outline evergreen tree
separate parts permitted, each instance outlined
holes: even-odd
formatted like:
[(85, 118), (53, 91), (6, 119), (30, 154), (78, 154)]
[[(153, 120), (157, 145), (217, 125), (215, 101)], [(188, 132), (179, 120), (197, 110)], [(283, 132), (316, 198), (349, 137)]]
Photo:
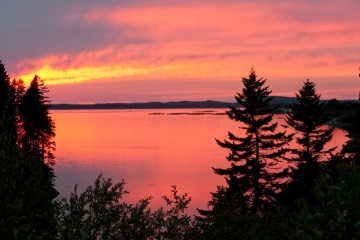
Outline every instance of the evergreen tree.
[(347, 162), (351, 165), (360, 166), (360, 124), (359, 126), (360, 120), (360, 103), (353, 103), (349, 104), (348, 108), (343, 114), (340, 118), (340, 121), (347, 123), (347, 127), (346, 127), (349, 133), (350, 140), (343, 146), (342, 153)]
[[(54, 190), (51, 183), (52, 179), (46, 166), (35, 157), (26, 153), (16, 145), (10, 148), (6, 140), (6, 129), (3, 129), (0, 122), (0, 129), (5, 131), (0, 131), (0, 203), (0, 227), (1, 239), (17, 239), (15, 235), (22, 235), (21, 239), (25, 239), (24, 234), (32, 239), (40, 239), (35, 237), (46, 233), (51, 235), (55, 228), (55, 220), (53, 214), (52, 194)], [(51, 239), (50, 236), (42, 239)]]
[(267, 208), (274, 205), (275, 199), (275, 193), (281, 189), (281, 187), (288, 176), (287, 169), (282, 169), (277, 165), (284, 160), (284, 154), (290, 150), (286, 147), (293, 135), (287, 135), (286, 132), (276, 132), (278, 123), (272, 123), (273, 113), (279, 106), (271, 106), (270, 104), (273, 97), (269, 97), (271, 91), (268, 90), (268, 86), (264, 86), (266, 79), (262, 78), (258, 79), (255, 70), (251, 67), (249, 78), (243, 78), (242, 80), (244, 87), (241, 93), (237, 93), (235, 99), (244, 108), (237, 108), (229, 106), (230, 110), (227, 113), (230, 119), (236, 121), (240, 122), (246, 126), (240, 128), (246, 130), (244, 136), (237, 136), (229, 131), (228, 136), (228, 140), (221, 141), (216, 139), (219, 146), (230, 150), (227, 160), (231, 162), (231, 166), (225, 169), (219, 168), (213, 168), (214, 172), (220, 176), (224, 176), (228, 185), (224, 194), (233, 198), (242, 199), (248, 211), (259, 213), (266, 211)]
[[(6, 71), (4, 64), (3, 65), (2, 60), (0, 60), (0, 106), (3, 111), (6, 105), (10, 101), (9, 97), (10, 87), (10, 78)], [(4, 117), (3, 112), (1, 115), (2, 121), (4, 121), (3, 119)]]
[(25, 93), (25, 85), (22, 79), (13, 79), (11, 83), (12, 88), (14, 93), (13, 96), (13, 103), (15, 115), (15, 130), (16, 128), (15, 135), (15, 140), (18, 145), (21, 146), (21, 138), (24, 133), (22, 126), (21, 120), (19, 115), (19, 111), (21, 102), (24, 97)]
[(320, 94), (316, 94), (315, 84), (307, 79), (302, 87), (296, 95), (297, 103), (293, 103), (291, 107), (292, 112), (288, 114), (286, 121), (288, 125), (294, 129), (297, 133), (296, 141), (298, 145), (295, 149), (292, 150), (295, 156), (290, 159), (289, 162), (295, 164), (296, 168), (292, 167), (292, 176), (293, 182), (284, 194), (282, 201), (290, 201), (291, 205), (295, 199), (300, 197), (304, 197), (309, 200), (315, 200), (312, 191), (314, 188), (314, 182), (316, 178), (320, 173), (321, 166), (325, 159), (326, 154), (332, 152), (335, 148), (324, 150), (324, 146), (331, 140), (334, 128), (325, 129), (324, 126), (328, 119), (324, 103), (320, 103)]
[(15, 111), (15, 106), (14, 104), (15, 92), (10, 82), (10, 78), (6, 71), (5, 66), (0, 59), (0, 116), (0, 121), (2, 122), (3, 126), (7, 131), (5, 132), (8, 134), (7, 139), (9, 145), (14, 146), (16, 139), (16, 134)]
[(42, 79), (35, 75), (30, 85), (21, 101), (20, 108), (20, 120), (23, 131), (23, 135), (21, 139), (22, 148), (28, 153), (36, 156), (41, 161), (50, 165), (54, 164), (54, 159), (53, 152), (55, 149), (55, 143), (53, 139), (55, 136), (55, 125), (51, 117), (48, 109), (51, 107), (50, 102), (45, 95), (48, 91)]

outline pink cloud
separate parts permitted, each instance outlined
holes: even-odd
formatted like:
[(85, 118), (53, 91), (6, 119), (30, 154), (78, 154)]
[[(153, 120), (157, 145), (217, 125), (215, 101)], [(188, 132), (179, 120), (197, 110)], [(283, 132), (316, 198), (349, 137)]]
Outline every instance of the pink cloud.
[[(130, 75), (107, 75), (102, 77), (95, 73), (97, 81), (107, 81), (172, 80), (181, 81), (191, 79), (197, 81), (207, 80), (218, 81), (239, 79), (247, 74), (250, 66), (254, 65), (261, 76), (273, 79), (284, 79), (275, 91), (282, 93), (293, 91), (286, 86), (297, 85), (297, 79), (318, 78), (321, 83), (326, 83), (326, 77), (335, 77), (347, 88), (355, 88), (360, 85), (350, 76), (357, 76), (357, 70), (360, 63), (360, 24), (360, 16), (357, 11), (359, 3), (352, 1), (339, 2), (335, 1), (241, 1), (213, 2), (203, 1), (198, 2), (182, 1), (169, 2), (157, 1), (150, 3), (138, 2), (114, 5), (92, 3), (83, 8), (78, 4), (63, 8), (64, 14), (60, 17), (56, 13), (50, 22), (58, 27), (58, 31), (49, 31), (58, 37), (51, 42), (47, 35), (34, 45), (42, 53), (26, 55), (15, 62), (16, 66), (10, 73), (16, 76), (32, 73), (44, 66), (48, 66), (55, 71), (80, 70), (86, 68), (89, 72), (107, 69), (111, 72), (117, 68), (145, 69), (146, 73)], [(332, 90), (336, 84), (324, 84), (324, 90)], [(56, 77), (51, 77), (55, 83)]]

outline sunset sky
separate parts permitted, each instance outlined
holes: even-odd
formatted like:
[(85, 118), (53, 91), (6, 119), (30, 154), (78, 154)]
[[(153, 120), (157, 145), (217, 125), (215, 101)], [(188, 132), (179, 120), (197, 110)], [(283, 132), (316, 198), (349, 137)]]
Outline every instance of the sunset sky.
[(126, 0), (112, 1), (78, 0), (47, 1), (34, 0), (30, 1), (2, 1), (0, 11), (0, 56), (11, 78), (21, 78), (28, 84), (36, 73), (49, 85), (49, 95), (54, 103), (137, 102), (191, 100), (210, 100), (233, 101), (234, 94), (242, 89), (241, 78), (247, 76), (251, 67), (255, 68), (259, 77), (267, 78), (273, 95), (294, 96), (307, 77), (314, 82), (323, 99), (357, 99), (360, 89), (360, 0), (331, 1), (319, 0), (297, 1), (274, 0), (262, 1), (256, 0), (248, 1), (242, 0), (204, 1)]

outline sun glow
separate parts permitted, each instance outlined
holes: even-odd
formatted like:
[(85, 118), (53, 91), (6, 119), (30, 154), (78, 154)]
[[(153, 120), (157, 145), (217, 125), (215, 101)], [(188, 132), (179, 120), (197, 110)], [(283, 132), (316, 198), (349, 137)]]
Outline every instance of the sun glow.
[(136, 68), (122, 67), (117, 65), (113, 66), (93, 67), (84, 67), (76, 69), (67, 69), (65, 70), (55, 69), (48, 65), (44, 65), (43, 67), (35, 71), (25, 75), (20, 76), (24, 81), (26, 85), (30, 85), (29, 84), (35, 75), (39, 75), (43, 80), (45, 80), (47, 85), (73, 83), (96, 79), (113, 78), (120, 78), (126, 76), (139, 76), (148, 74), (151, 72), (156, 71), (160, 69), (169, 69), (169, 66), (165, 66), (154, 68)]

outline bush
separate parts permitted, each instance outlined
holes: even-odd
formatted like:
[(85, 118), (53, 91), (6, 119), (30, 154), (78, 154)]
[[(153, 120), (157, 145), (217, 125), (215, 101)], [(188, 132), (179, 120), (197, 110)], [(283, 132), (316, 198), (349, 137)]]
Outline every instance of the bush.
[(332, 178), (329, 173), (323, 173), (317, 178), (314, 192), (316, 196), (317, 203), (315, 207), (309, 207), (307, 201), (301, 198), (297, 200), (297, 204), (301, 211), (296, 214), (296, 219), (288, 219), (289, 227), (296, 230), (291, 234), (291, 238), (296, 239), (312, 239), (316, 238), (325, 239), (358, 239), (360, 235), (360, 168), (341, 164), (338, 168), (338, 177)]
[(84, 193), (78, 195), (76, 186), (68, 201), (64, 198), (56, 202), (58, 235), (57, 239), (194, 239), (199, 233), (194, 223), (189, 216), (183, 213), (191, 199), (186, 194), (178, 197), (175, 185), (172, 190), (174, 201), (165, 196), (163, 197), (171, 209), (165, 212), (162, 208), (153, 212), (148, 208), (151, 198), (141, 200), (136, 204), (128, 204), (120, 201), (123, 195), (129, 193), (124, 189), (125, 181), (113, 185), (110, 178), (106, 180), (100, 175), (96, 180), (93, 186), (89, 186)]
[(200, 239), (250, 239), (248, 240), (255, 239), (286, 239), (286, 234), (284, 226), (281, 223), (276, 215), (270, 214), (262, 216), (258, 214), (249, 212), (244, 204), (243, 200), (226, 194), (226, 189), (222, 187), (218, 187), (217, 192), (212, 194), (212, 199), (209, 203), (209, 207), (212, 208), (211, 211), (199, 210), (199, 211), (204, 217), (199, 217), (199, 223), (203, 231)]

